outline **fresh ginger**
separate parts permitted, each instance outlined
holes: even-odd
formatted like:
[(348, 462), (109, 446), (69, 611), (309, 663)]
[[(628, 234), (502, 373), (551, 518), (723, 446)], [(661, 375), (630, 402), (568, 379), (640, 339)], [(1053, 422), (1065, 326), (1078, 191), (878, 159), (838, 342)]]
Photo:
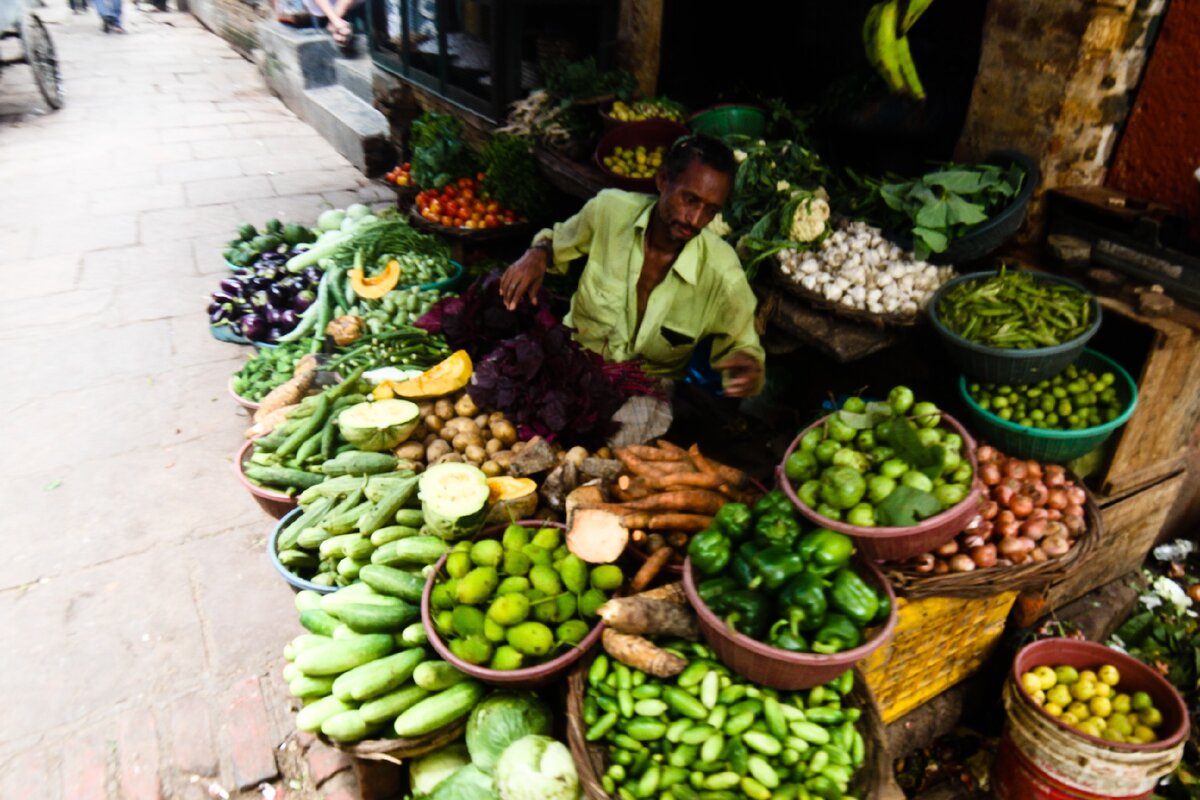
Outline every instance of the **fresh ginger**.
[(602, 640), (605, 651), (613, 658), (629, 667), (659, 678), (675, 677), (687, 667), (687, 660), (663, 650), (641, 636), (622, 633), (607, 627), (602, 633)]
[(700, 639), (700, 628), (697, 618), (690, 608), (665, 601), (635, 596), (627, 598), (611, 598), (599, 608), (598, 613), (606, 626), (622, 633), (673, 636), (694, 640)]

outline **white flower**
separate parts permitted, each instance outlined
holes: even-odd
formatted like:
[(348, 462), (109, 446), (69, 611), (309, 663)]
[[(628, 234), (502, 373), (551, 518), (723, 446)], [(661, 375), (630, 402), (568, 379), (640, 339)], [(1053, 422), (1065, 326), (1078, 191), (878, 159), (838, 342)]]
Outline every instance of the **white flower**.
[(792, 188), (789, 182), (785, 180), (779, 180), (776, 185), (776, 190), (779, 192), (787, 192)]
[(732, 232), (732, 228), (724, 219), (722, 213), (718, 212), (709, 225), (710, 230), (723, 238)]
[(739, 149), (734, 149), (734, 155), (735, 161), (740, 164), (746, 160), (748, 156), (746, 152)]
[(1178, 612), (1183, 612), (1192, 605), (1193, 601), (1178, 583), (1166, 576), (1157, 576), (1151, 586), (1153, 592), (1164, 600), (1172, 603)]
[(830, 207), (827, 201), (814, 197), (805, 202), (801, 202), (797, 205), (790, 228), (789, 235), (793, 241), (804, 242), (811, 241), (819, 237), (825, 230), (830, 214)]
[(1163, 605), (1163, 599), (1155, 595), (1144, 595), (1139, 598), (1142, 605), (1148, 610), (1153, 610)]
[(1183, 561), (1194, 551), (1196, 546), (1193, 542), (1184, 539), (1180, 539), (1157, 546), (1152, 551), (1155, 559), (1166, 562), (1171, 561)]

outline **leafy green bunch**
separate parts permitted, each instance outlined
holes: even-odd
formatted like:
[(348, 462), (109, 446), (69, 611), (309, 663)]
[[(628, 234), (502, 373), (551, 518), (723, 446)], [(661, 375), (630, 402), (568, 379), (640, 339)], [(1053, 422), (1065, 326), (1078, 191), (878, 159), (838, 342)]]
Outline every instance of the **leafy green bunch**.
[(528, 138), (496, 133), (484, 148), (481, 157), (486, 177), (482, 187), (504, 206), (529, 220), (544, 216), (549, 201), (547, 185), (540, 175), (531, 142)]
[(455, 116), (430, 111), (423, 114), (412, 123), (410, 134), (412, 177), (416, 185), (422, 188), (440, 188), (459, 177), (473, 175), (476, 171), (476, 162), (474, 156), (462, 138), (462, 122)]

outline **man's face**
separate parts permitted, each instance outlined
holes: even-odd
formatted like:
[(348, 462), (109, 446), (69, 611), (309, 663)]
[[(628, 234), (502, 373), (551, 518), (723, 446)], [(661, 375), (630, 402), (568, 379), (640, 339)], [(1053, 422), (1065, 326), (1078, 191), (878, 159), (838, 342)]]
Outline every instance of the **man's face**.
[(697, 235), (723, 207), (732, 189), (732, 180), (729, 176), (694, 159), (674, 181), (667, 178), (665, 171), (660, 170), (656, 178), (656, 184), (659, 191), (659, 201), (656, 207), (656, 213), (671, 239), (682, 245)]

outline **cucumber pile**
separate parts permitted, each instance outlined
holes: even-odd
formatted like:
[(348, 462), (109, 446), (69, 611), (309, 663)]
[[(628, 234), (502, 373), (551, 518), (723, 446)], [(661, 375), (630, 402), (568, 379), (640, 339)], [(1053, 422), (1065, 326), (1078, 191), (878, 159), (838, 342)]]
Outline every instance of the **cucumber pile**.
[(484, 686), (448, 664), (435, 658), (426, 648), (425, 632), (421, 623), (419, 606), (397, 595), (376, 590), (366, 583), (357, 583), (330, 594), (302, 591), (295, 596), (301, 624), (308, 630), (286, 646), (284, 676), (291, 694), (305, 703), (295, 721), (301, 731), (321, 733), (334, 741), (349, 742), (383, 736), (420, 737), (465, 717), (487, 692)]
[[(359, 578), (382, 590), (417, 604), (426, 578), (422, 571), (434, 564), (450, 546), (439, 537), (420, 534), (425, 522), (416, 496), (417, 476), (407, 471), (362, 475), (339, 475), (304, 491), (298, 499), (303, 513), (281, 532), (276, 545), (280, 563), (297, 576), (323, 586), (346, 586)], [(385, 453), (354, 453), (351, 457), (357, 461), (395, 459)]]

